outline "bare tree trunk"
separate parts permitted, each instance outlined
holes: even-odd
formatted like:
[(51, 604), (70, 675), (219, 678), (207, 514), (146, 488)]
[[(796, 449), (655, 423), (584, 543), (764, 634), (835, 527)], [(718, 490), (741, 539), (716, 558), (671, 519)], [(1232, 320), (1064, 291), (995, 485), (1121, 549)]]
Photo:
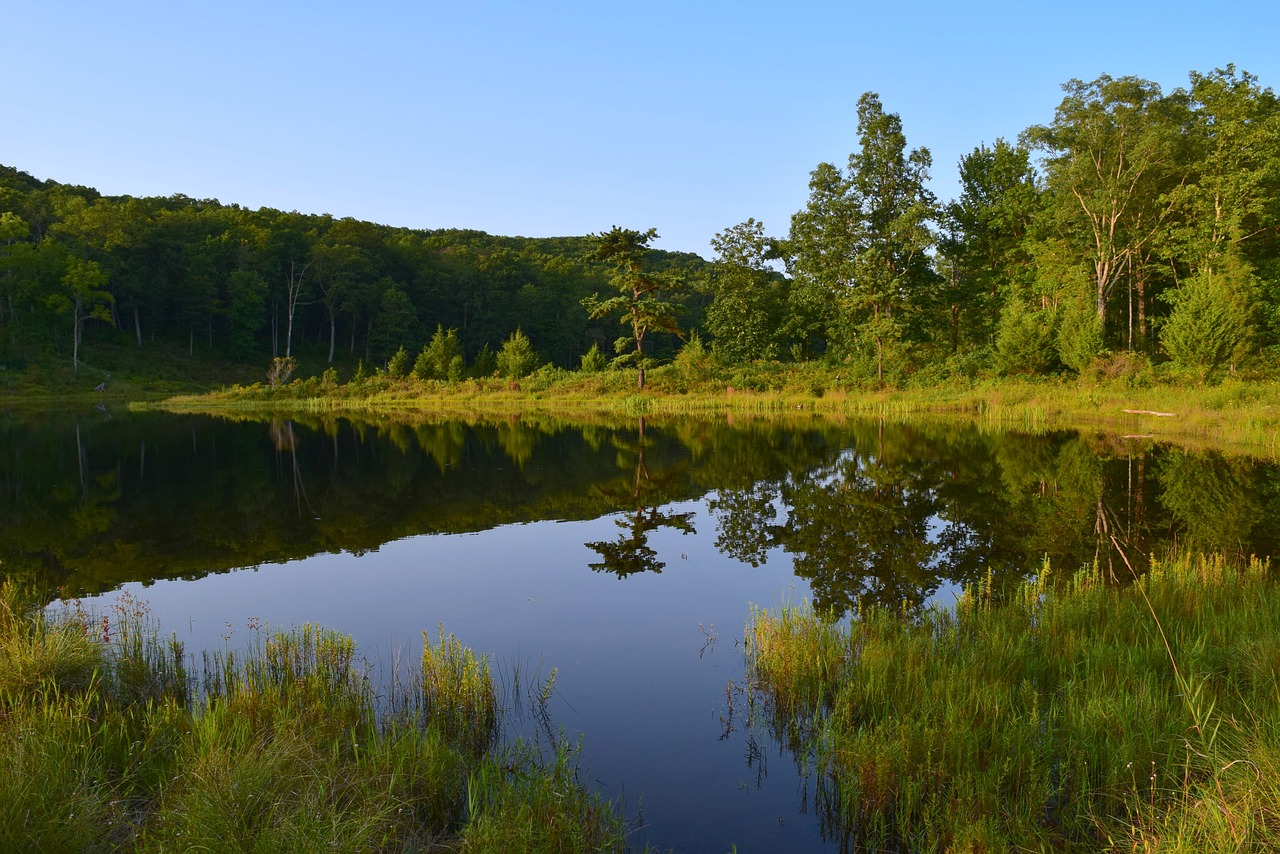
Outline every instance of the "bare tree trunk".
[(289, 272), (287, 282), (287, 325), (285, 358), (291, 357), (291, 345), (295, 313), (298, 305), (302, 304), (300, 300), (303, 282), (309, 263), (302, 266), (301, 270), (297, 269), (295, 260), (291, 258), (289, 264)]
[(334, 359), (336, 339), (336, 324), (335, 313), (331, 310), (329, 314), (330, 324), (328, 363), (332, 364)]
[(1137, 324), (1137, 331), (1139, 347), (1144, 353), (1148, 350), (1146, 312), (1146, 290), (1145, 267), (1140, 265), (1135, 278), (1138, 300), (1137, 309), (1138, 313)]

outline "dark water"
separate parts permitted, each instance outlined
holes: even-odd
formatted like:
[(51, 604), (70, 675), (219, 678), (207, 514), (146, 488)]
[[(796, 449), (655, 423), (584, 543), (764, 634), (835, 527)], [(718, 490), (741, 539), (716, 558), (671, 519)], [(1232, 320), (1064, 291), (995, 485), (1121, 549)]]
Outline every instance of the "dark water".
[(1045, 559), (1066, 570), (1096, 561), (1122, 579), (1172, 543), (1259, 556), (1279, 554), (1280, 478), (1275, 467), (1252, 460), (1065, 433), (1034, 436), (993, 433), (959, 425), (805, 421), (785, 425), (638, 420), (582, 426), (535, 419), (462, 423), (246, 422), (95, 411), (0, 418), (0, 573), (46, 586), (52, 597), (114, 597), (126, 592), (146, 600), (162, 624), (196, 649), (244, 642), (252, 620), (283, 627), (313, 621), (354, 636), (369, 658), (415, 661), (424, 631), (443, 627), (522, 680), (557, 669), (550, 719), (572, 737), (581, 732), (586, 783), (623, 802), (637, 825), (634, 841), (695, 852), (824, 850), (810, 786), (785, 753), (729, 719), (730, 686), (742, 677), (740, 638), (752, 604), (768, 607), (807, 599), (838, 615), (860, 599), (910, 607), (951, 601), (964, 584), (989, 576), (1006, 586), (1037, 572)]

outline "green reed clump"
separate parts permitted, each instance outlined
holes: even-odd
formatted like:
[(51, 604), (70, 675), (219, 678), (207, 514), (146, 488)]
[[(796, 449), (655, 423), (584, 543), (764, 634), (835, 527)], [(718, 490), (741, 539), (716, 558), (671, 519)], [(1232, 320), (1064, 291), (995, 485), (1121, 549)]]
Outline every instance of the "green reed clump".
[[(250, 649), (207, 654), (198, 675), (191, 679), (179, 645), (161, 640), (141, 604), (124, 596), (107, 617), (90, 616), (76, 606), (55, 619), (9, 584), (0, 586), (0, 851), (184, 850), (359, 851), (486, 850), (467, 838), (494, 839), (494, 816), (518, 816), (533, 850), (601, 850), (621, 848), (623, 834), (609, 806), (586, 796), (565, 764), (496, 751), (498, 710), (487, 664), (449, 636), (423, 657), (436, 665), (429, 690), (419, 682), (391, 686), (391, 696), (374, 697), (368, 670), (350, 638), (310, 624), (287, 632), (257, 631)], [(568, 818), (551, 810), (552, 802), (570, 804)]]
[(423, 711), (427, 719), (451, 741), (459, 745), (472, 755), (482, 754), (491, 747), (497, 734), (498, 713), (496, 695), (487, 659), (476, 655), (451, 634), (446, 636), (442, 625), (439, 629), (439, 643), (433, 647), (427, 633), (423, 631), (423, 648), (421, 668)]
[(1280, 706), (1280, 598), (1263, 563), (1239, 569), (1220, 558), (1185, 555), (1154, 563), (1151, 572), (1123, 589), (1107, 584), (1095, 570), (1056, 582), (1047, 570), (1002, 602), (989, 583), (968, 590), (953, 610), (935, 609), (913, 618), (880, 608), (864, 609), (839, 629), (805, 607), (755, 614), (747, 633), (749, 668), (777, 732), (811, 734), (795, 755), (819, 770), (818, 812), (829, 832), (869, 845), (925, 850), (1007, 850), (1018, 847), (1126, 850), (1185, 842), (1214, 822), (1231, 829), (1211, 838), (1269, 845), (1276, 837), (1280, 787), (1243, 770), (1267, 767), (1275, 753)]
[(548, 764), (527, 745), (520, 744), (489, 760), (472, 774), (468, 786), (468, 808), (471, 820), (464, 835), (461, 851), (477, 854), (520, 851), (565, 854), (626, 851), (624, 824), (606, 801), (587, 792), (578, 781), (572, 760), (575, 750), (563, 741), (556, 744), (554, 759)]
[(103, 661), (103, 647), (93, 639), (89, 625), (70, 621), (51, 624), (34, 616), (39, 606), (30, 595), (9, 580), (0, 584), (0, 662), (0, 708), (46, 694), (80, 693), (92, 686)]

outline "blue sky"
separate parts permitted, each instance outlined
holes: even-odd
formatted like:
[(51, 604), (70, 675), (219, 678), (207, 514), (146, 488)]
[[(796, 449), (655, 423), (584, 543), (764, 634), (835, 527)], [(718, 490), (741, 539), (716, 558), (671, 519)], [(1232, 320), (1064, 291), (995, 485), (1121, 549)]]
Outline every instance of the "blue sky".
[(856, 144), (856, 100), (863, 91), (877, 91), (887, 110), (901, 114), (909, 143), (934, 153), (934, 189), (944, 201), (956, 193), (956, 162), (977, 145), (1051, 119), (1066, 79), (1131, 74), (1155, 80), (1167, 90), (1186, 84), (1188, 73), (1233, 63), (1280, 88), (1280, 3), (1246, 0), (1209, 13), (1207, 4), (1098, 2), (1035, 5), (1020, 3), (653, 2), (287, 3), (23, 3), (0, 1), (0, 161), (42, 178), (91, 185), (108, 194), (184, 195), (424, 228), (461, 227), (532, 236), (583, 234), (618, 226), (659, 229), (661, 248), (709, 253), (713, 233), (753, 216), (779, 235), (806, 200), (808, 173), (822, 160), (843, 164)]

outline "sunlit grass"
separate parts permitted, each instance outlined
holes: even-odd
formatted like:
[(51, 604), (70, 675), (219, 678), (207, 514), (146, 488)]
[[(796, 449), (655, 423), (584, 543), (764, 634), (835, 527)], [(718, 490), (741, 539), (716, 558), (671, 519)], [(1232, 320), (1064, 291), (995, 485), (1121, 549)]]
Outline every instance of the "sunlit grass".
[(1280, 595), (1262, 562), (1238, 570), (1219, 557), (1182, 556), (1154, 563), (1149, 575), (1118, 589), (1091, 571), (1058, 582), (1046, 571), (1004, 602), (987, 585), (969, 589), (953, 610), (936, 609), (914, 618), (878, 608), (865, 609), (838, 628), (804, 606), (755, 614), (747, 630), (749, 672), (767, 720), (799, 760), (818, 769), (818, 812), (828, 831), (869, 846), (904, 846), (912, 850), (1273, 850), (1280, 844), (1280, 786), (1274, 773), (1280, 747)]
[(732, 368), (714, 366), (693, 374), (675, 364), (653, 369), (643, 392), (635, 388), (632, 375), (621, 370), (590, 374), (547, 368), (517, 382), (477, 378), (456, 383), (378, 376), (327, 387), (314, 378), (273, 389), (265, 386), (235, 387), (204, 395), (171, 398), (157, 406), (168, 410), (316, 416), (341, 414), (459, 416), (538, 413), (589, 419), (608, 415), (733, 416), (772, 418), (819, 415), (827, 417), (854, 415), (903, 420), (927, 416), (971, 419), (994, 428), (1035, 432), (1065, 428), (1104, 430), (1116, 434), (1146, 436), (1187, 444), (1212, 444), (1270, 457), (1280, 456), (1280, 414), (1272, 402), (1280, 399), (1280, 383), (1262, 376), (1246, 379), (1229, 378), (1218, 385), (1194, 384), (1172, 377), (1161, 380), (1047, 378), (950, 378), (943, 382), (878, 389), (845, 377), (841, 364), (809, 363), (762, 363)]
[(521, 744), (498, 748), (499, 710), (487, 663), (442, 631), (439, 646), (427, 645), (419, 671), (410, 679), (393, 682), (390, 696), (374, 696), (369, 670), (350, 638), (310, 624), (287, 632), (261, 630), (248, 650), (213, 652), (190, 677), (179, 645), (161, 640), (142, 607), (126, 597), (104, 618), (73, 609), (58, 619), (48, 616), (9, 582), (0, 587), (0, 851), (182, 850), (342, 851), (608, 851), (624, 849), (624, 827), (609, 805), (579, 786), (565, 749), (547, 762)]

